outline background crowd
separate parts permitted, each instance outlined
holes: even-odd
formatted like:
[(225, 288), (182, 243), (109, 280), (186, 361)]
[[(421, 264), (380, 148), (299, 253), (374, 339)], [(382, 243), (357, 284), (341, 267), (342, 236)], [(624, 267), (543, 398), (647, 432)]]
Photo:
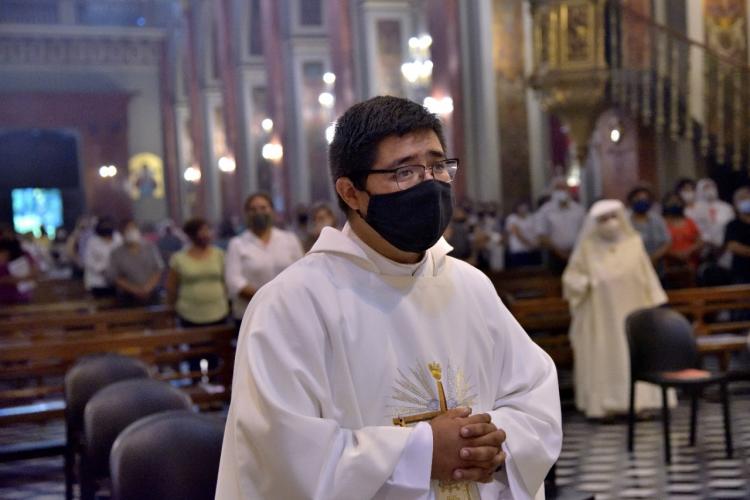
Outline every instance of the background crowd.
[[(0, 303), (24, 302), (30, 300), (37, 280), (45, 276), (67, 276), (79, 279), (94, 297), (114, 297), (124, 305), (145, 305), (165, 301), (174, 304), (183, 324), (209, 324), (233, 318), (239, 322), (248, 301), (257, 290), (310, 249), (325, 226), (341, 226), (341, 214), (326, 204), (296, 207), (292, 222), (284, 230), (270, 197), (260, 192), (246, 199), (243, 217), (232, 217), (221, 224), (217, 235), (209, 221), (198, 218), (187, 221), (181, 229), (170, 221), (140, 227), (133, 219), (117, 222), (108, 217), (82, 217), (69, 235), (62, 227), (53, 237), (16, 234), (9, 226), (0, 227)], [(660, 195), (645, 184), (634, 186), (624, 201), (627, 217), (638, 235), (663, 287), (670, 288), (750, 283), (750, 187), (738, 187), (730, 200), (720, 200), (715, 182), (708, 178), (699, 180), (681, 179), (672, 189)], [(562, 274), (581, 234), (587, 212), (563, 178), (554, 180), (546, 194), (535, 202), (520, 201), (503, 217), (496, 202), (461, 201), (444, 236), (454, 248), (452, 255), (490, 273), (506, 269), (531, 268)]]

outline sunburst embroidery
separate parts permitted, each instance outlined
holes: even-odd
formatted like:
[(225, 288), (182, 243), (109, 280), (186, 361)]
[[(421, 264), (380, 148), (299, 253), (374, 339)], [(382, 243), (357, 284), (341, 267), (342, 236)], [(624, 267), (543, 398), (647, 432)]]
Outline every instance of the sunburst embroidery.
[(392, 395), (393, 404), (388, 405), (392, 412), (392, 417), (399, 417), (415, 415), (428, 412), (441, 410), (439, 384), (444, 388), (445, 402), (448, 409), (463, 406), (472, 407), (475, 403), (477, 396), (468, 378), (462, 369), (456, 368), (449, 361), (443, 369), (439, 363), (425, 363), (417, 360), (414, 367), (409, 369), (408, 374), (398, 369), (398, 378), (395, 380)]

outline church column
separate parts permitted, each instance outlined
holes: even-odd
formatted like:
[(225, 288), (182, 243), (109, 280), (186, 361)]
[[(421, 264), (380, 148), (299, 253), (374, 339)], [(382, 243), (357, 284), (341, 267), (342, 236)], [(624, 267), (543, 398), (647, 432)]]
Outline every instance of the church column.
[(352, 10), (353, 4), (352, 0), (330, 0), (326, 11), (329, 45), (330, 43), (331, 65), (332, 70), (336, 78), (334, 86), (335, 103), (334, 108), (336, 117), (339, 116), (359, 99), (356, 90), (355, 75), (356, 71), (355, 42), (353, 35), (353, 24), (355, 20)]
[(221, 184), (220, 173), (217, 167), (218, 157), (214, 142), (214, 132), (217, 125), (215, 112), (217, 107), (221, 106), (222, 98), (221, 91), (214, 86), (207, 86), (201, 89), (200, 98), (201, 111), (203, 116), (203, 146), (201, 160), (202, 181), (204, 188), (205, 215), (208, 220), (216, 224), (220, 222), (222, 215)]
[[(258, 46), (257, 41), (254, 48), (251, 44), (251, 35), (256, 41), (261, 38), (253, 31), (260, 31), (259, 0), (231, 0), (229, 25), (233, 36), (233, 49), (231, 55), (232, 75), (235, 92), (235, 108), (234, 121), (235, 133), (233, 139), (233, 147), (236, 160), (237, 169), (235, 173), (237, 188), (243, 201), (247, 195), (258, 190), (257, 160), (254, 152), (255, 146), (252, 134), (252, 118), (254, 110), (252, 104), (252, 87), (250, 83), (253, 57), (262, 72), (262, 53), (256, 53), (263, 48)], [(256, 54), (251, 54), (255, 48)]]
[[(283, 164), (286, 168), (288, 188), (285, 198), (287, 213), (298, 204), (309, 204), (315, 201), (333, 199), (333, 192), (327, 166), (327, 150), (325, 130), (335, 118), (333, 112), (333, 84), (323, 82), (324, 74), (330, 71), (329, 47), (326, 35), (326, 2), (318, 1), (285, 0), (268, 7), (269, 15), (275, 15), (274, 23), (276, 32), (274, 37), (264, 36), (266, 62), (269, 69), (269, 89), (274, 89), (269, 94), (273, 103), (274, 130), (279, 122), (283, 128), (279, 132), (283, 134), (284, 156)], [(264, 20), (272, 19), (263, 11)], [(271, 31), (270, 25), (265, 31)]]
[(175, 110), (178, 58), (178, 47), (174, 35), (174, 30), (170, 30), (173, 34), (166, 39), (164, 43), (160, 73), (161, 93), (160, 98), (161, 102), (163, 125), (164, 158), (163, 165), (163, 179), (167, 201), (167, 214), (174, 219), (180, 213), (180, 190), (181, 178), (178, 160), (177, 143), (177, 126)]
[(502, 176), (500, 166), (500, 139), (498, 123), (495, 74), (493, 70), (492, 7), (492, 0), (478, 0), (474, 2), (459, 2), (461, 47), (463, 114), (463, 132), (465, 143), (463, 163), (465, 171), (466, 194), (473, 199), (490, 200), (500, 200)]
[(401, 71), (401, 65), (409, 59), (408, 42), (410, 37), (417, 35), (413, 21), (411, 4), (406, 0), (393, 0), (385, 2), (378, 0), (362, 0), (356, 13), (359, 17), (359, 42), (356, 48), (356, 56), (362, 63), (359, 69), (360, 94), (364, 99), (378, 95), (407, 96), (407, 91)]
[(268, 143), (283, 147), (283, 155), (275, 158), (271, 170), (271, 193), (277, 211), (283, 213), (287, 212), (287, 204), (290, 198), (289, 177), (289, 167), (290, 135), (288, 131), (285, 115), (286, 98), (289, 76), (283, 63), (284, 54), (281, 37), (281, 28), (282, 2), (275, 0), (261, 0), (260, 7), (260, 13), (263, 20), (262, 31), (262, 40), (264, 59), (267, 71), (267, 102), (269, 118), (273, 121), (273, 126)]
[[(431, 56), (433, 67), (431, 97), (438, 100), (449, 98), (452, 103), (452, 111), (441, 114), (449, 144), (448, 155), (465, 159), (465, 135), (464, 103), (466, 95), (463, 91), (462, 75), (465, 75), (462, 58), (461, 27), (454, 20), (459, 18), (459, 4), (458, 0), (427, 0), (423, 7), (428, 12), (428, 31), (432, 37)], [(466, 174), (458, 175), (452, 190), (458, 199), (462, 199), (466, 191)], [(464, 162), (464, 168), (473, 168), (477, 166)]]
[[(526, 88), (526, 110), (528, 119), (527, 128), (529, 151), (530, 202), (534, 203), (546, 190), (550, 175), (549, 119), (549, 115), (543, 110), (539, 95), (531, 88)], [(529, 2), (524, 2), (523, 11), (524, 43), (524, 71), (527, 78), (532, 74), (534, 69), (533, 54), (533, 24)]]
[(222, 93), (221, 116), (221, 127), (224, 132), (224, 143), (223, 150), (216, 152), (220, 162), (219, 168), (222, 190), (222, 218), (225, 219), (241, 212), (240, 193), (237, 168), (237, 152), (240, 115), (238, 107), (239, 98), (237, 85), (238, 35), (237, 24), (234, 17), (235, 11), (234, 2), (230, 0), (215, 0), (213, 4), (213, 11), (215, 36), (211, 38), (215, 45), (212, 54), (215, 59), (215, 65), (220, 88)]
[(191, 111), (190, 115), (191, 133), (195, 160), (199, 162), (201, 175), (197, 204), (200, 208), (197, 214), (203, 216), (213, 223), (219, 223), (221, 215), (220, 185), (218, 175), (217, 160), (214, 149), (215, 108), (221, 103), (221, 93), (217, 85), (214, 73), (213, 56), (211, 4), (204, 0), (193, 0), (189, 14), (189, 35), (188, 42), (190, 49), (188, 60), (190, 64), (190, 97)]

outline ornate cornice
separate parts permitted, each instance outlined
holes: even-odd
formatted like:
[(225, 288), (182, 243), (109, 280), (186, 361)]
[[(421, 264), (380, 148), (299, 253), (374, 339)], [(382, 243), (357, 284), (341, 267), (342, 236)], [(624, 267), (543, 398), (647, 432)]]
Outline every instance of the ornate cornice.
[(10, 29), (5, 25), (0, 32), (0, 65), (47, 66), (155, 66), (160, 63), (162, 52), (163, 33), (155, 30), (119, 29), (102, 30), (98, 29), (51, 29), (41, 30), (39, 26)]

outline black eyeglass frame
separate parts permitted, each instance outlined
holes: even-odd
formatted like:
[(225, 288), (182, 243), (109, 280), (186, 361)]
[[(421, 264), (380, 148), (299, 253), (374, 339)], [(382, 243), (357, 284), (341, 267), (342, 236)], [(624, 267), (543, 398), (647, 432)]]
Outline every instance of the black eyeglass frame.
[(415, 164), (402, 165), (391, 169), (373, 169), (362, 171), (361, 173), (363, 177), (373, 174), (384, 174), (395, 173), (403, 168), (422, 167), (425, 174), (428, 168), (432, 171), (435, 164), (444, 164), (448, 162), (455, 162), (455, 171), (451, 179), (452, 182), (460, 166), (459, 158), (448, 158), (436, 162), (431, 165)]

